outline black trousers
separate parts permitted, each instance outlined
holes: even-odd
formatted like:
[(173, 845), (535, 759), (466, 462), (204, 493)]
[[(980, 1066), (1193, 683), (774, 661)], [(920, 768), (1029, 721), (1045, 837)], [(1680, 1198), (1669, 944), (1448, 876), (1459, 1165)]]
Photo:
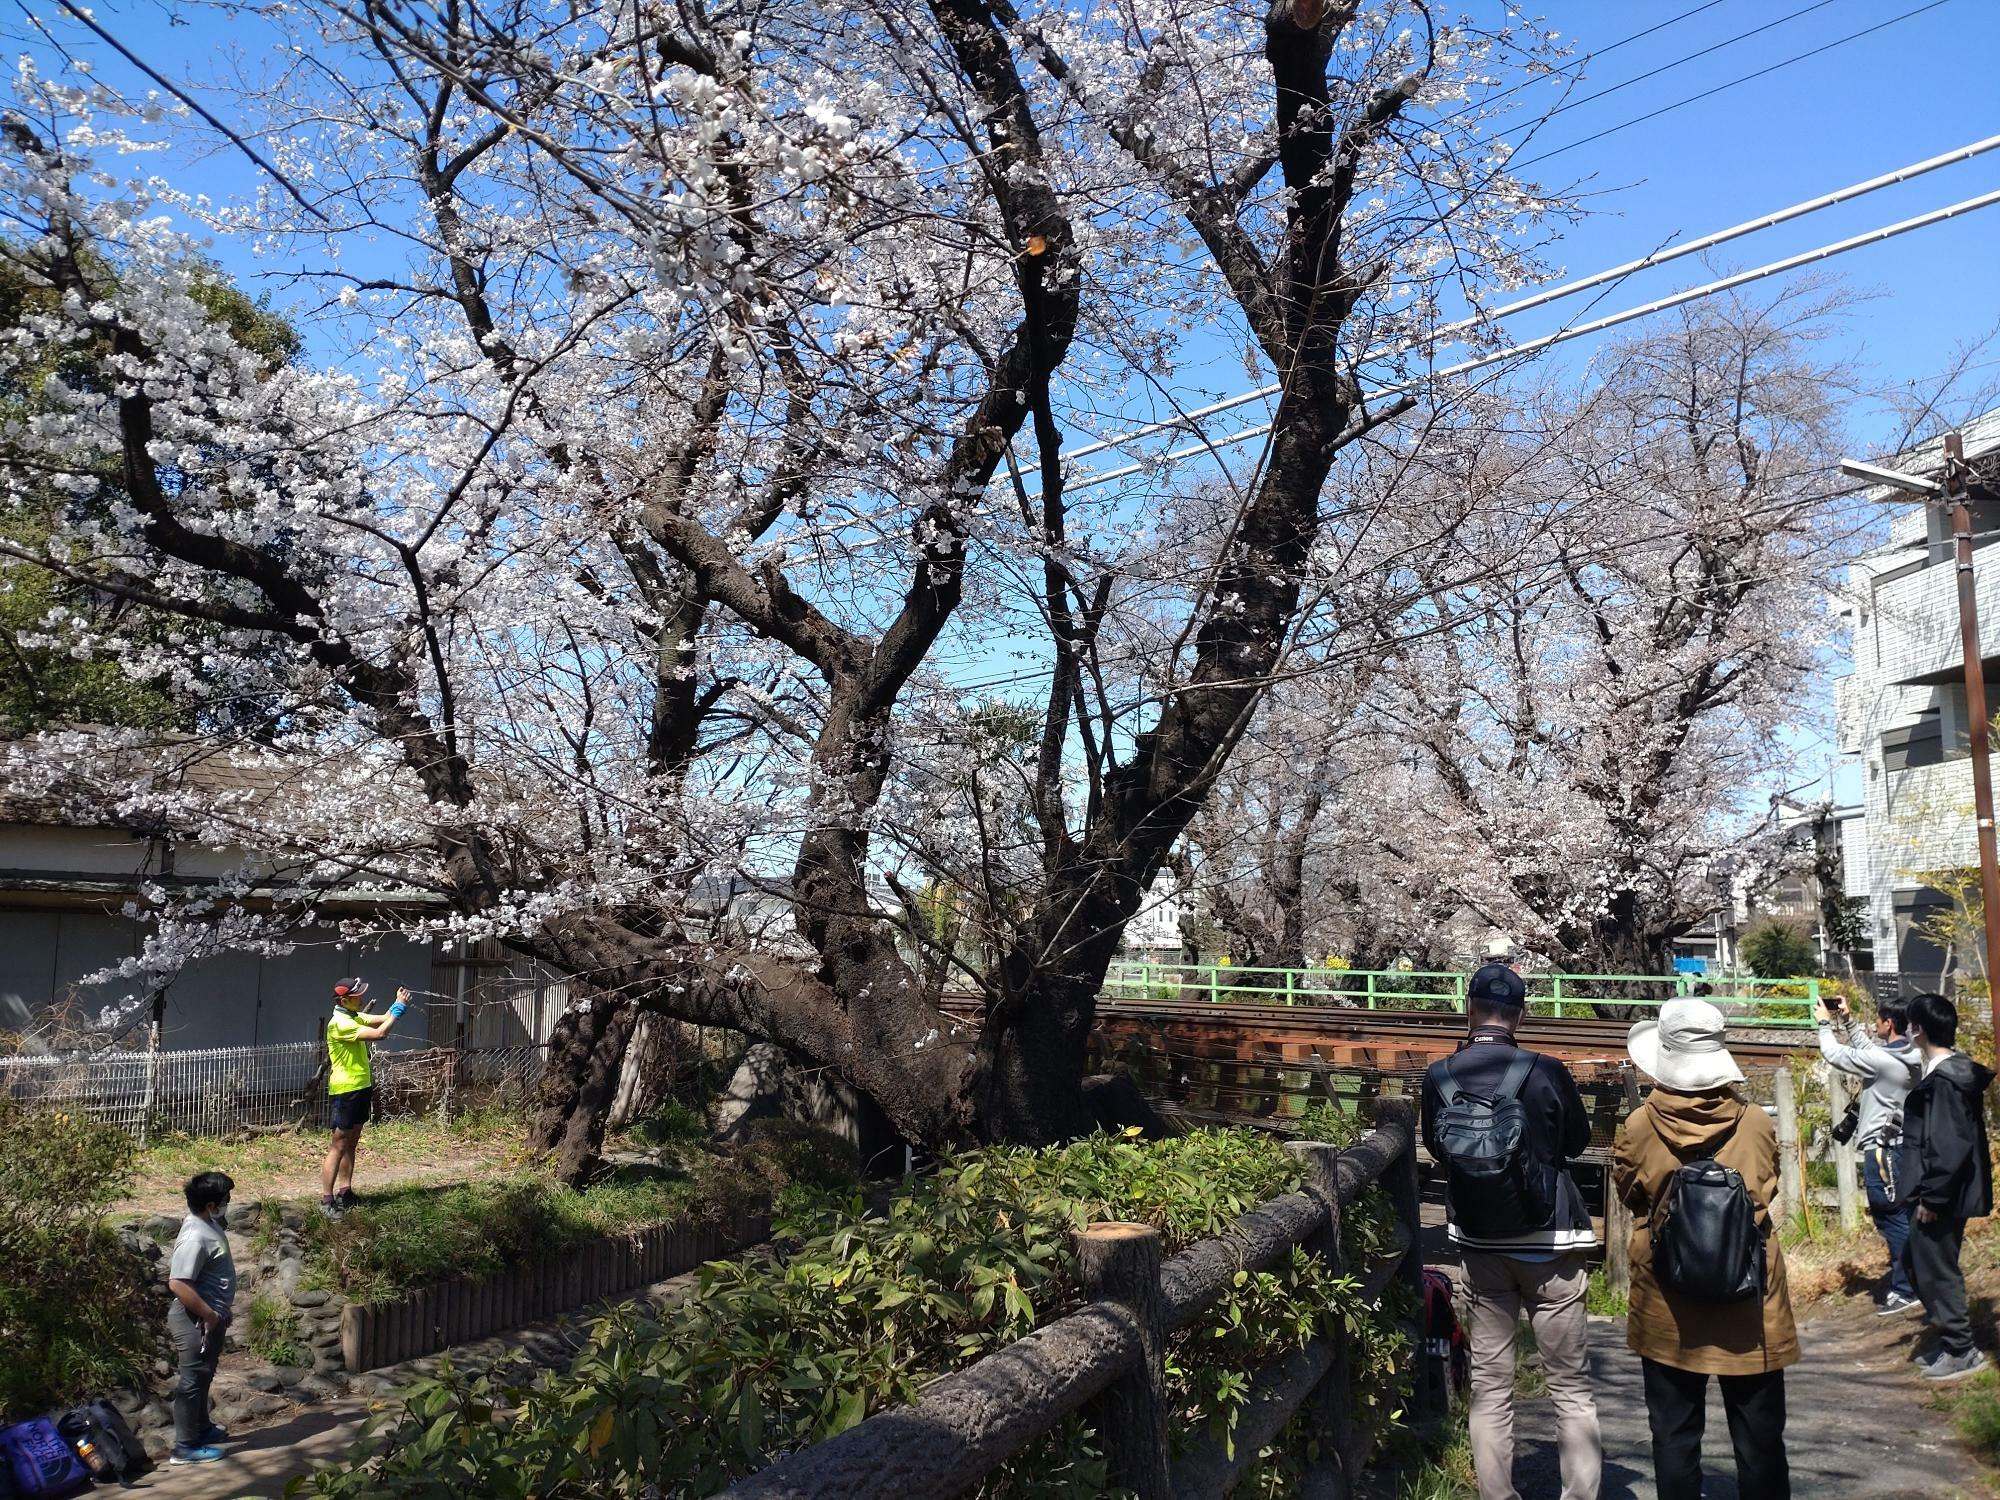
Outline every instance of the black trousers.
[[(1642, 1362), (1658, 1500), (1702, 1500), (1701, 1455), (1708, 1375), (1676, 1369), (1646, 1358)], [(1789, 1467), (1784, 1445), (1785, 1407), (1783, 1371), (1752, 1375), (1718, 1376), (1736, 1463), (1739, 1494), (1747, 1500), (1790, 1500)]]
[(1960, 1261), (1965, 1220), (1938, 1218), (1924, 1224), (1912, 1213), (1906, 1253), (1908, 1267), (1929, 1319), (1939, 1333), (1941, 1349), (1957, 1356), (1969, 1352), (1974, 1344), (1968, 1311), (1966, 1288)]

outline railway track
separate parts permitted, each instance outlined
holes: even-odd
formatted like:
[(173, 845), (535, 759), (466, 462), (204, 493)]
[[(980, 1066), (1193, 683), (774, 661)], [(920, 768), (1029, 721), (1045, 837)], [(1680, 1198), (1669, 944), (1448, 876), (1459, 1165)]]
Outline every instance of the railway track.
[[(1325, 1063), (1364, 1060), (1362, 1053), (1423, 1053), (1428, 1059), (1454, 1051), (1467, 1026), (1463, 1012), (1368, 1009), (1335, 1006), (1116, 1000), (1098, 1003), (1098, 1028), (1107, 1039), (1156, 1031), (1173, 1042), (1218, 1045), (1264, 1042), (1280, 1047), (1279, 1058), (1309, 1061), (1314, 1050)], [(1576, 1063), (1619, 1066), (1626, 1060), (1627, 1021), (1529, 1015), (1517, 1032), (1523, 1044)], [(1772, 1067), (1814, 1044), (1812, 1031), (1802, 1028), (1744, 1026), (1731, 1028), (1730, 1050), (1745, 1067)], [(984, 1006), (979, 996), (947, 996), (947, 1009), (974, 1018)]]
[[(1119, 1000), (1099, 1002), (1091, 1041), (1094, 1057), (1128, 1072), (1149, 1096), (1191, 1118), (1247, 1122), (1280, 1128), (1319, 1100), (1360, 1101), (1380, 1093), (1408, 1093), (1429, 1065), (1456, 1050), (1467, 1026), (1463, 1013), (1449, 1011), (1372, 1010), (1331, 1006)], [(1593, 1120), (1592, 1153), (1601, 1155), (1626, 1108), (1650, 1082), (1631, 1068), (1626, 1050), (1629, 1022), (1530, 1015), (1518, 1031), (1524, 1045), (1563, 1059), (1581, 1087)], [(1730, 1049), (1748, 1076), (1747, 1095), (1767, 1099), (1773, 1075), (1788, 1057), (1813, 1047), (1812, 1033), (1801, 1028), (1746, 1028), (1730, 1035)], [(973, 1021), (984, 1007), (978, 996), (946, 997), (946, 1009)]]

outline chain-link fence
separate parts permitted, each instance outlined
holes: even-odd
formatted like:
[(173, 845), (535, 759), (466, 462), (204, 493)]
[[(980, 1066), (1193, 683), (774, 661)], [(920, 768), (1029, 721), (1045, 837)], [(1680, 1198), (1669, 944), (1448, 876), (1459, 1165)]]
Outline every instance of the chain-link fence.
[[(0, 1058), (0, 1095), (37, 1110), (80, 1110), (145, 1140), (167, 1133), (214, 1136), (326, 1122), (325, 1051), (315, 1042), (252, 1047)], [(382, 1050), (374, 1055), (376, 1118), (455, 1112), (474, 1107), (524, 1108), (532, 1097), (545, 1063), (545, 1048), (531, 1044), (506, 1048)]]

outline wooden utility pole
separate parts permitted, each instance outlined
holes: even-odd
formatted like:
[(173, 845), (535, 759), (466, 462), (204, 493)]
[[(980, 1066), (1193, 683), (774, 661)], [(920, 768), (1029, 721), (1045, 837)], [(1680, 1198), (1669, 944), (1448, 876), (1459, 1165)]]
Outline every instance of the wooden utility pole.
[(1990, 1009), (1996, 1039), (2000, 1039), (2000, 986), (1992, 982), (1995, 963), (2000, 963), (2000, 851), (1996, 850), (1995, 816), (1989, 753), (1989, 723), (1977, 613), (1968, 476), (1961, 435), (1955, 432), (1944, 437), (1944, 497), (1950, 513), (1954, 543), (1967, 710), (1969, 750), (1972, 764)]

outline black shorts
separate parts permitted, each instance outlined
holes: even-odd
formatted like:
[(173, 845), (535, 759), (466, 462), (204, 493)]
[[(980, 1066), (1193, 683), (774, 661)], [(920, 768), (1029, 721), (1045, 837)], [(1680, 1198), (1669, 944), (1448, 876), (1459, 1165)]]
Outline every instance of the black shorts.
[(329, 1115), (331, 1127), (336, 1130), (359, 1128), (371, 1119), (373, 1086), (329, 1096)]

